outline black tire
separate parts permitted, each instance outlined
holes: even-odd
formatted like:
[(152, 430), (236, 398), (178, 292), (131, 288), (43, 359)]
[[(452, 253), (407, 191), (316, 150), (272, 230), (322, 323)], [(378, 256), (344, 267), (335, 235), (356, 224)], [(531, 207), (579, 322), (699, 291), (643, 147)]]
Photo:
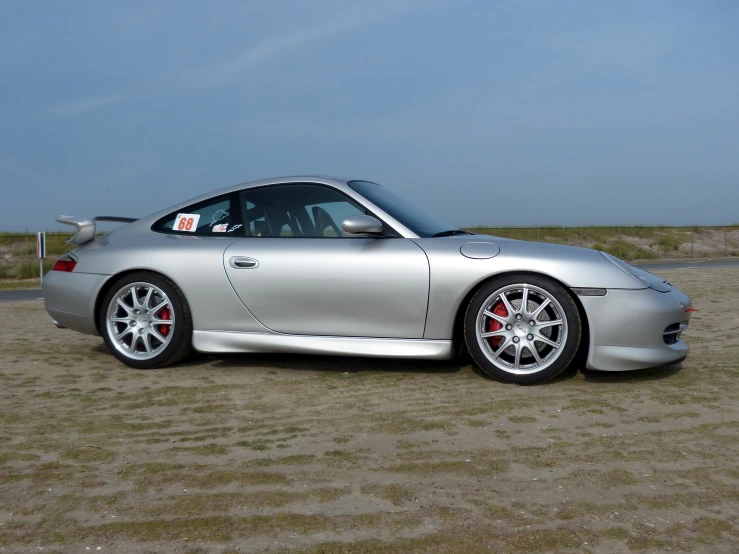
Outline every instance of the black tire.
[[(187, 302), (181, 290), (170, 279), (154, 273), (142, 271), (129, 274), (115, 281), (109, 289), (100, 305), (98, 316), (99, 328), (106, 345), (112, 354), (121, 362), (136, 369), (152, 369), (174, 364), (185, 359), (192, 352), (192, 339), (193, 327), (191, 313)], [(111, 303), (126, 286), (135, 283), (147, 283), (159, 288), (168, 296), (173, 312), (174, 327), (171, 338), (161, 352), (148, 359), (136, 359), (120, 351), (115, 345), (107, 324), (108, 310)]]
[[(514, 274), (491, 279), (480, 288), (470, 301), (465, 313), (464, 328), (465, 343), (471, 356), (479, 368), (489, 376), (501, 381), (523, 385), (532, 385), (542, 383), (554, 378), (561, 373), (570, 365), (578, 350), (582, 334), (582, 325), (579, 312), (571, 295), (558, 283), (546, 277), (527, 274)], [(499, 358), (495, 358), (499, 351), (492, 352), (492, 346), (487, 353), (483, 350), (484, 346), (479, 343), (486, 338), (478, 338), (478, 318), (485, 304), (490, 301), (491, 296), (508, 287), (516, 285), (528, 285), (539, 288), (554, 299), (560, 305), (556, 307), (562, 319), (566, 321), (566, 333), (561, 334), (566, 337), (555, 352), (551, 346), (550, 351), (554, 353), (549, 361), (542, 363), (542, 369), (536, 372), (535, 368), (528, 373), (515, 373), (500, 367), (491, 361), (493, 357), (503, 365)], [(514, 346), (525, 350), (533, 358), (533, 353), (521, 336)], [(556, 309), (553, 302), (550, 309)], [(509, 334), (515, 334), (515, 329)]]

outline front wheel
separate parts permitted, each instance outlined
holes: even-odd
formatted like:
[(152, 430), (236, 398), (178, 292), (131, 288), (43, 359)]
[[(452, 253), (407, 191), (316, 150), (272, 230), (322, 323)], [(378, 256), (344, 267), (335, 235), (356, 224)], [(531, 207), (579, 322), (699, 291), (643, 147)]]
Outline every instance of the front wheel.
[(581, 338), (581, 322), (578, 310), (571, 296), (561, 285), (547, 278), (533, 275), (512, 275), (494, 279), (483, 285), (471, 300), (466, 312), (464, 326), (465, 340), (469, 351), (476, 363), (485, 373), (498, 380), (525, 385), (537, 384), (553, 378), (566, 369), (572, 361), (578, 349)]
[(192, 332), (192, 320), (189, 307), (183, 294), (173, 282), (161, 276), (146, 272), (137, 272), (126, 276), (115, 282), (104, 298), (100, 308), (100, 330), (106, 344), (113, 355), (122, 362), (137, 369), (151, 369), (175, 363), (185, 358), (191, 352)]

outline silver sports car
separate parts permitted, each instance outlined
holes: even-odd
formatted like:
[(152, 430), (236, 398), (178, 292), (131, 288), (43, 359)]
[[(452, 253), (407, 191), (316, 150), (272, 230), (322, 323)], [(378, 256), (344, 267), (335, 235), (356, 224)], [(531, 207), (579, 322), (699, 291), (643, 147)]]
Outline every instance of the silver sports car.
[[(43, 281), (45, 306), (57, 326), (103, 337), (113, 355), (133, 368), (148, 369), (176, 363), (192, 352), (227, 353), (276, 352), (443, 359), (467, 350), (481, 370), (499, 380), (530, 385), (552, 379), (576, 360), (589, 369), (609, 371), (631, 370), (677, 362), (685, 358), (689, 347), (680, 339), (692, 312), (690, 299), (663, 279), (633, 267), (608, 254), (588, 249), (507, 239), (464, 232), (420, 210), (381, 186), (369, 181), (305, 176), (256, 181), (219, 190), (141, 219), (61, 217), (58, 221), (77, 228), (71, 242), (80, 248), (59, 259)], [(96, 239), (96, 220), (120, 221), (126, 224)]]

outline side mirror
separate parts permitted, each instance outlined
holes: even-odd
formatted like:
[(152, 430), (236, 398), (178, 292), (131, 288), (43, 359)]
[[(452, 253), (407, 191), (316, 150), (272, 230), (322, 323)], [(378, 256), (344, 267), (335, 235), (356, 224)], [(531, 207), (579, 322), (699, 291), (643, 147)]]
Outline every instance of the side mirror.
[(343, 231), (349, 234), (378, 234), (382, 233), (383, 227), (382, 222), (372, 216), (362, 215), (357, 215), (347, 218), (342, 221), (342, 227)]

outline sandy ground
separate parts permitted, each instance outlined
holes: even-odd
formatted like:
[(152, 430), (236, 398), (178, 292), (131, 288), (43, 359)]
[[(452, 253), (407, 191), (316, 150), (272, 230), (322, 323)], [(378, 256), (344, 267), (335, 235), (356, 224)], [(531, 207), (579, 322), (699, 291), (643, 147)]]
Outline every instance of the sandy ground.
[(161, 552), (613, 552), (650, 551), (739, 552), (739, 269), (665, 271), (664, 275), (692, 296), (698, 309), (687, 338), (693, 349), (684, 367), (622, 374), (585, 374), (574, 370), (548, 385), (524, 388), (481, 378), (463, 361), (439, 363), (274, 356), (199, 357), (177, 367), (151, 371), (128, 370), (107, 353), (100, 339), (53, 328), (39, 302), (0, 304), (0, 552), (94, 551)]

